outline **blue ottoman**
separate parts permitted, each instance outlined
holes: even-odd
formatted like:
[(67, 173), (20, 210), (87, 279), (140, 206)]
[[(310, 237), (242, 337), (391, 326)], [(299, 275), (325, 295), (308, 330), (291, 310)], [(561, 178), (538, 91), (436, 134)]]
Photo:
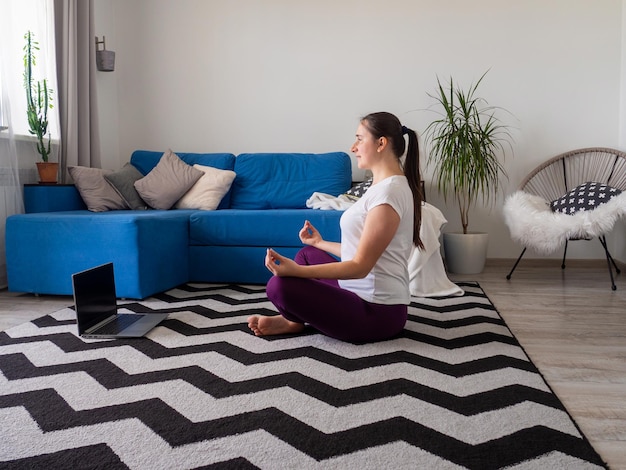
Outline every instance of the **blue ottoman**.
[(9, 291), (30, 293), (72, 295), (71, 274), (108, 262), (114, 262), (117, 297), (141, 299), (184, 283), (188, 280), (188, 230), (190, 211), (185, 210), (169, 211), (113, 211), (96, 213), (84, 210), (75, 211), (22, 214), (9, 217), (6, 222), (6, 249)]

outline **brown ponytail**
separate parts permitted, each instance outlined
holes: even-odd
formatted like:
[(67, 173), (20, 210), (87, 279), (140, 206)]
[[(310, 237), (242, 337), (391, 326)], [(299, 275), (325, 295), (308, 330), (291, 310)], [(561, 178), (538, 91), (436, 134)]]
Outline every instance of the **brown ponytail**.
[[(425, 249), (420, 237), (421, 212), (423, 197), (421, 183), (421, 179), (418, 138), (416, 132), (402, 125), (397, 117), (391, 113), (383, 112), (377, 112), (365, 116), (361, 120), (373, 136), (377, 139), (383, 136), (390, 140), (394, 154), (400, 160), (406, 149), (406, 155), (404, 165), (404, 172), (413, 195), (414, 211), (413, 243), (420, 249)], [(404, 134), (408, 135), (408, 147), (407, 149)]]
[(419, 147), (417, 133), (411, 129), (407, 129), (408, 141), (408, 147), (404, 165), (404, 172), (413, 195), (414, 203), (414, 217), (413, 240), (414, 244), (420, 249), (425, 249), (420, 237), (421, 215), (422, 202), (424, 198), (422, 193), (421, 176), (419, 158)]

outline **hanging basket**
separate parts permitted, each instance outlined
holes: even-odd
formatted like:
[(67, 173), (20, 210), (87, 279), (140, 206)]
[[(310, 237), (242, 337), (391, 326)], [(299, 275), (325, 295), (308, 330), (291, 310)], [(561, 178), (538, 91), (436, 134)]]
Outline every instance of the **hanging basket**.
[(58, 168), (58, 162), (38, 162), (36, 163), (39, 176), (39, 184), (57, 184)]

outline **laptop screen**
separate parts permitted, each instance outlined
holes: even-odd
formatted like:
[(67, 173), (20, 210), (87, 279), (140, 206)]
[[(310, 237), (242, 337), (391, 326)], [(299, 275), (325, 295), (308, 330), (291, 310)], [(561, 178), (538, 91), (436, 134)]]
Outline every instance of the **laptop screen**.
[(73, 290), (79, 335), (111, 316), (117, 313), (116, 293), (113, 267), (113, 263), (108, 263), (72, 275)]

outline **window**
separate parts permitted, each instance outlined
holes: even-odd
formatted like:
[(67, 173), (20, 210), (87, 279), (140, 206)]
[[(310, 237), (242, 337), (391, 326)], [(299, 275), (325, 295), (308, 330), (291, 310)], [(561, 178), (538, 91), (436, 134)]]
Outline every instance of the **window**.
[[(4, 123), (4, 113), (5, 108), (3, 107), (2, 100), (2, 93), (0, 93), (0, 132), (6, 129), (7, 127)], [(2, 90), (2, 83), (1, 74), (0, 77), (0, 90)]]
[[(10, 113), (9, 119), (5, 118), (0, 124), (6, 126), (10, 121), (14, 135), (29, 135), (26, 114), (26, 104), (23, 73), (24, 69), (23, 59), (24, 53), (23, 49), (25, 44), (24, 36), (30, 29), (34, 34), (34, 38), (39, 44), (39, 49), (36, 53), (36, 66), (33, 79), (38, 80), (46, 79), (49, 86), (53, 91), (53, 108), (48, 114), (49, 125), (48, 129), (51, 133), (52, 139), (58, 139), (59, 135), (57, 104), (57, 90), (54, 48), (54, 8), (52, 0), (3, 0), (0, 18), (0, 46), (2, 50), (0, 66), (3, 70), (0, 74), (0, 89), (5, 93), (0, 93), (0, 120), (3, 113)], [(2, 95), (8, 98), (8, 103), (2, 100)]]

